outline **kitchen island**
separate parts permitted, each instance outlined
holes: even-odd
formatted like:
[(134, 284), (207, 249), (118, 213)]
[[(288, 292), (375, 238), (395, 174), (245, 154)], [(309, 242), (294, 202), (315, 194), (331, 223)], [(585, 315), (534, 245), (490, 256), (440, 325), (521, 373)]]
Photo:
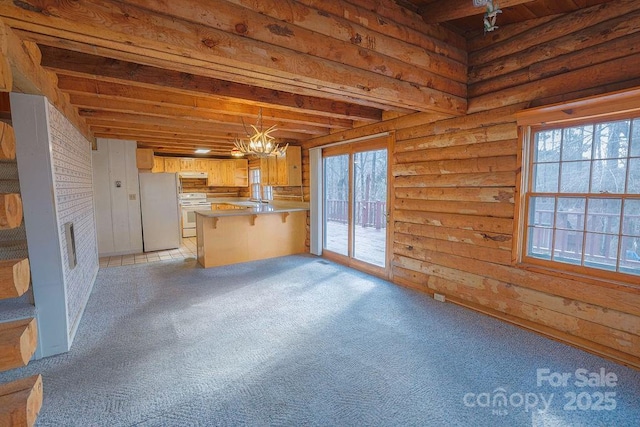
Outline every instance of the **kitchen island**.
[(214, 205), (217, 209), (196, 211), (197, 260), (205, 268), (263, 259), (305, 252), (306, 220), (309, 208), (307, 203), (285, 202), (274, 202), (269, 204), (248, 202), (229, 202), (234, 208), (230, 209)]

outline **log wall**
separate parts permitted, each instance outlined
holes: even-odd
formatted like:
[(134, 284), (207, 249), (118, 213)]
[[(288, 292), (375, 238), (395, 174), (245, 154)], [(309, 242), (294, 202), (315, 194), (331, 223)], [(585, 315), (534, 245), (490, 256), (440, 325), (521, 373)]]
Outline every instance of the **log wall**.
[(391, 273), (394, 283), (428, 292), (445, 294), (448, 300), (519, 325), (636, 368), (640, 368), (640, 287), (601, 282), (596, 279), (547, 274), (517, 266), (513, 249), (516, 180), (521, 166), (518, 162), (519, 136), (514, 113), (529, 107), (565, 101), (640, 85), (640, 56), (637, 52), (640, 23), (640, 2), (614, 1), (568, 15), (545, 19), (522, 30), (505, 27), (490, 36), (469, 41), (469, 110), (466, 116), (438, 121), (420, 113), (311, 141), (306, 148), (387, 130), (396, 130), (396, 146), (391, 165), (395, 179), (391, 201), (394, 211), (394, 232)]

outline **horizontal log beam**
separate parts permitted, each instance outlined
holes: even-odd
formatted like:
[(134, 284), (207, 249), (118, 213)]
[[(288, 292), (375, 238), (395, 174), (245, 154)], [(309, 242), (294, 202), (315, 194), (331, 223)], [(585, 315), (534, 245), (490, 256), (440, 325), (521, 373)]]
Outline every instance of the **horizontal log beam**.
[(28, 289), (30, 285), (30, 266), (28, 258), (22, 259), (0, 260), (0, 299), (15, 298), (24, 294)]
[[(174, 106), (167, 103), (152, 104), (131, 99), (126, 99), (110, 96), (96, 96), (84, 94), (70, 94), (70, 100), (77, 108), (97, 111), (105, 111), (125, 114), (177, 119), (193, 122), (202, 122), (210, 124), (218, 124), (224, 128), (236, 127), (242, 137), (253, 131), (250, 126), (257, 122), (248, 122), (238, 116), (228, 115), (200, 108)], [(303, 139), (313, 136), (325, 135), (329, 133), (329, 129), (316, 126), (286, 123), (279, 120), (274, 120), (264, 117), (261, 122), (265, 129), (275, 124), (278, 130), (272, 134), (277, 137), (283, 137), (284, 133), (292, 134), (299, 133)]]
[[(225, 136), (231, 139), (245, 136), (245, 130), (242, 125), (214, 123), (208, 123), (205, 121), (186, 121), (179, 118), (173, 118), (163, 117), (161, 121), (157, 116), (138, 114), (133, 114), (92, 109), (80, 109), (80, 115), (86, 118), (87, 122), (90, 126), (96, 125), (96, 120), (114, 122), (108, 125), (114, 128), (120, 128), (125, 124), (132, 129), (132, 124), (150, 126), (157, 125), (162, 128), (167, 129), (172, 129), (177, 132), (196, 133), (200, 133), (207, 132), (213, 136)], [(272, 135), (281, 139), (301, 140), (308, 138), (305, 134), (283, 130), (278, 130)]]
[[(327, 27), (336, 27), (335, 23), (338, 19), (318, 14), (316, 10), (289, 0), (281, 0), (277, 7), (269, 9), (268, 14), (255, 12), (250, 8), (240, 8), (230, 2), (218, 1), (215, 9), (211, 9), (208, 0), (183, 0), (178, 4), (165, 3), (160, 6), (156, 0), (127, 0), (127, 3), (158, 13), (167, 14), (233, 34), (239, 34), (250, 40), (259, 41), (293, 50), (298, 54), (311, 55), (390, 77), (400, 76), (400, 80), (426, 86), (443, 92), (462, 97), (466, 97), (466, 64), (461, 62), (455, 62), (428, 50), (431, 55), (424, 55), (425, 49), (413, 48), (411, 52), (407, 52), (408, 44), (380, 34), (378, 43), (372, 44), (362, 43), (362, 37), (335, 38), (299, 25), (312, 19), (329, 21)], [(298, 13), (293, 12), (293, 16), (305, 16), (305, 20), (284, 22), (280, 19), (270, 16), (282, 9), (290, 11), (294, 7)], [(380, 53), (376, 47), (395, 42), (398, 47), (399, 52)], [(353, 24), (340, 20), (345, 26)], [(366, 52), (361, 49), (367, 48)]]
[(5, 194), (0, 194), (0, 229), (4, 230), (7, 229), (12, 229), (20, 226), (22, 222), (23, 212), (22, 201), (19, 193), (7, 193)]
[(42, 375), (34, 375), (34, 376), (22, 379), (5, 384), (0, 385), (0, 425), (4, 426), (29, 427), (33, 426), (42, 406), (43, 396)]
[[(82, 7), (75, 7), (59, 0), (28, 0), (15, 4), (0, 3), (0, 16), (4, 16), (7, 22), (14, 27), (37, 33), (43, 33), (117, 50), (179, 63), (187, 63), (221, 71), (233, 75), (286, 84), (292, 93), (299, 87), (313, 88), (322, 91), (336, 101), (351, 97), (363, 102), (371, 101), (397, 107), (428, 111), (437, 111), (453, 114), (463, 114), (466, 109), (466, 99), (446, 94), (440, 91), (320, 58), (295, 52), (289, 49), (258, 41), (248, 42), (246, 37), (228, 33), (214, 28), (155, 13), (129, 5), (99, 0), (83, 3)], [(95, 28), (100, 28), (99, 35)]]
[[(98, 95), (102, 97), (114, 97), (152, 104), (161, 104), (184, 107), (229, 115), (235, 117), (242, 117), (246, 120), (251, 120), (255, 123), (261, 115), (266, 120), (278, 120), (284, 123), (293, 123), (335, 129), (348, 129), (354, 126), (354, 120), (336, 117), (336, 113), (315, 112), (311, 114), (291, 109), (280, 109), (274, 104), (250, 104), (230, 101), (221, 97), (204, 96), (200, 92), (195, 95), (191, 92), (164, 87), (148, 87), (132, 80), (124, 81), (118, 83), (103, 79), (99, 76), (83, 77), (58, 73), (58, 85), (60, 89), (69, 94), (87, 94)], [(379, 121), (379, 111), (372, 111), (371, 118), (358, 117), (357, 121)]]
[(329, 112), (337, 116), (348, 117), (359, 120), (380, 120), (382, 112), (378, 109), (354, 104), (343, 103), (321, 98), (317, 98), (225, 81), (202, 76), (123, 61), (42, 45), (42, 65), (55, 71), (80, 73), (84, 76), (98, 76), (111, 79), (123, 84), (131, 83), (135, 85), (145, 84), (152, 88), (167, 88), (210, 96), (220, 97), (227, 100), (241, 99), (262, 104), (295, 109), (300, 112), (317, 113)]
[(4, 122), (0, 122), (0, 160), (15, 160), (15, 134), (12, 126)]
[[(476, 7), (471, 0), (449, 0), (445, 3), (436, 1), (420, 7), (418, 11), (426, 23), (440, 23), (475, 15), (481, 15), (485, 13), (486, 7)], [(501, 9), (530, 2), (534, 0), (501, 0), (497, 3)]]
[(4, 371), (27, 365), (29, 361), (35, 352), (37, 345), (37, 321), (33, 318), (9, 322), (0, 323), (0, 371)]
[(29, 94), (45, 96), (51, 104), (58, 108), (74, 125), (89, 142), (94, 142), (93, 136), (82, 119), (78, 115), (69, 102), (67, 98), (57, 87), (57, 80), (54, 74), (43, 69), (40, 64), (41, 56), (37, 46), (31, 42), (23, 42), (7, 25), (0, 21), (0, 46), (6, 46), (6, 52), (3, 52), (11, 69), (13, 80), (12, 91)]

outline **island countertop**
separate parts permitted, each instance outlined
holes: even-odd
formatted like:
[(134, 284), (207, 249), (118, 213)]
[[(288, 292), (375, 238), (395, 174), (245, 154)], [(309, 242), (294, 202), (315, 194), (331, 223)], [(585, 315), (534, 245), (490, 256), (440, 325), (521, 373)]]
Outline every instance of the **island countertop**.
[(265, 203), (246, 201), (220, 201), (216, 203), (235, 205), (241, 209), (215, 210), (199, 210), (195, 211), (195, 214), (210, 218), (231, 216), (252, 215), (256, 215), (272, 213), (282, 213), (287, 212), (306, 211), (310, 209), (308, 203), (302, 202), (279, 202)]
[(225, 202), (218, 200), (212, 203), (214, 210), (196, 210), (197, 257), (199, 264), (206, 268), (295, 254), (306, 252), (306, 231), (308, 204), (301, 202), (286, 202), (260, 203), (243, 201)]

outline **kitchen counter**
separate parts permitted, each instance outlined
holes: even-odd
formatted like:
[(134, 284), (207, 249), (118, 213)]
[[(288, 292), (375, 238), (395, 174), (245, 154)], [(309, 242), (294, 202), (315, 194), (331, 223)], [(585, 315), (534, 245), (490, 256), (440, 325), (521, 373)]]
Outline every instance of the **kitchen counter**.
[(307, 211), (309, 210), (308, 203), (297, 202), (285, 202), (263, 203), (247, 201), (239, 201), (227, 202), (217, 201), (212, 204), (227, 204), (239, 207), (241, 209), (209, 210), (201, 210), (195, 211), (196, 215), (200, 215), (211, 218), (215, 217), (264, 214), (271, 213), (279, 213), (288, 212)]
[(232, 204), (238, 209), (196, 210), (197, 259), (199, 263), (206, 268), (306, 252), (305, 246), (308, 203), (275, 201), (271, 203), (261, 203), (242, 200), (233, 200), (215, 199), (214, 204)]

